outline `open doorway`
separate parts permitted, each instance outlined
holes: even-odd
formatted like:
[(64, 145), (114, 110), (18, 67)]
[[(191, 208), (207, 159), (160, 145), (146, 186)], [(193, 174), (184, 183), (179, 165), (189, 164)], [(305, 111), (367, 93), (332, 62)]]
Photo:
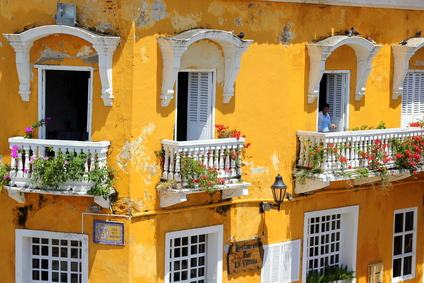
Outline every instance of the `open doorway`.
[(319, 101), (318, 106), (319, 112), (323, 108), (326, 103), (330, 105), (329, 114), (331, 118), (331, 123), (336, 125), (336, 129), (331, 131), (344, 131), (348, 129), (348, 113), (349, 91), (349, 71), (336, 71), (334, 72), (328, 72), (324, 73), (320, 83), (319, 97)]
[(40, 138), (66, 140), (74, 140), (85, 141), (90, 139), (91, 107), (91, 71), (61, 70), (42, 70), (43, 89), (42, 93), (41, 110), (41, 119), (50, 118), (49, 122), (45, 126), (42, 130)]
[(214, 72), (197, 71), (195, 72), (181, 72), (178, 74), (177, 91), (177, 107), (176, 130), (176, 141), (200, 140), (213, 139), (213, 126), (214, 120), (213, 116), (214, 100)]

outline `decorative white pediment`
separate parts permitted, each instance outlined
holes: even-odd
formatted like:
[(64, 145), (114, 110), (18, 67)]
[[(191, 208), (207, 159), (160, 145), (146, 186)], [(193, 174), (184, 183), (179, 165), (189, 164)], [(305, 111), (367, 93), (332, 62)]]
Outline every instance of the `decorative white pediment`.
[(182, 56), (191, 44), (203, 39), (208, 39), (220, 44), (223, 50), (225, 63), (224, 84), (224, 103), (228, 103), (234, 95), (234, 83), (239, 71), (241, 57), (252, 41), (240, 39), (231, 32), (219, 30), (205, 29), (193, 29), (181, 33), (175, 36), (169, 37), (159, 37), (158, 42), (161, 50), (163, 61), (163, 65), (162, 88), (160, 97), (162, 106), (168, 106), (170, 101), (174, 96), (174, 85), (180, 69)]
[(113, 101), (112, 80), (112, 60), (114, 52), (120, 40), (120, 37), (99, 35), (81, 28), (62, 25), (47, 25), (30, 29), (18, 34), (3, 34), (14, 49), (16, 54), (16, 63), (19, 81), (19, 93), (23, 101), (29, 101), (31, 91), (30, 86), (31, 69), (30, 68), (30, 50), (34, 42), (39, 39), (54, 34), (66, 34), (78, 37), (92, 44), (98, 54), (99, 60), (98, 65), (102, 88), (102, 98), (105, 106), (111, 106)]
[(412, 57), (420, 48), (424, 46), (424, 38), (412, 38), (408, 40), (407, 39), (406, 44), (402, 45), (402, 44), (392, 46), (394, 61), (393, 87), (392, 90), (392, 98), (396, 99), (403, 94), (403, 83), (407, 73), (409, 69), (409, 62)]
[(372, 60), (382, 45), (377, 45), (362, 37), (356, 36), (335, 35), (337, 36), (332, 36), (316, 43), (311, 43), (307, 45), (310, 59), (309, 84), (308, 91), (308, 103), (312, 103), (319, 95), (319, 88), (320, 82), (324, 73), (327, 59), (332, 53), (335, 50), (340, 46), (347, 45), (353, 48), (355, 52), (357, 60), (357, 75), (355, 96), (356, 100), (360, 100), (365, 94), (366, 83), (370, 72)]

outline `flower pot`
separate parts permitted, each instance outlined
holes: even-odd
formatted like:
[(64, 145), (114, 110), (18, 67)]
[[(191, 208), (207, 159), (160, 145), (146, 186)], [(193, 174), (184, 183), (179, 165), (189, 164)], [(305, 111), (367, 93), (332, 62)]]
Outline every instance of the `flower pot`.
[(381, 181), (381, 177), (379, 176), (370, 176), (368, 177), (364, 177), (358, 178), (353, 180), (353, 184), (356, 186), (362, 185), (369, 184)]

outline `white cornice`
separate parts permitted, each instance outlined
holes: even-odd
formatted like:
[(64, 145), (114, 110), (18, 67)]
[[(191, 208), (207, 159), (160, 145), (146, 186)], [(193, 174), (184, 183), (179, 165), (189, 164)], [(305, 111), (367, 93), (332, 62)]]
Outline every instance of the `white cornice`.
[(308, 102), (311, 103), (319, 96), (319, 85), (325, 70), (326, 59), (331, 55), (331, 53), (339, 47), (345, 45), (352, 47), (355, 51), (357, 63), (357, 74), (355, 96), (356, 100), (360, 100), (365, 94), (365, 89), (373, 58), (381, 47), (381, 46), (361, 37), (357, 36), (347, 37), (349, 36), (332, 36), (321, 41), (307, 44), (310, 63), (308, 95)]
[(248, 47), (252, 42), (252, 40), (244, 40), (236, 36), (231, 32), (221, 30), (205, 29), (192, 29), (171, 37), (159, 37), (158, 42), (162, 53), (163, 67), (161, 101), (161, 106), (168, 106), (169, 102), (174, 96), (174, 84), (177, 78), (181, 63), (181, 59), (184, 53), (188, 48), (193, 43), (203, 39), (208, 39), (216, 42), (220, 44), (223, 50), (225, 62), (224, 85), (224, 103), (228, 103), (234, 95), (234, 86), (235, 80), (239, 71), (241, 57)]
[(384, 8), (400, 9), (417, 10), (424, 10), (424, 0), (265, 0), (271, 2), (289, 2), (293, 3), (316, 4), (327, 5), (350, 6), (361, 7)]
[(29, 101), (31, 92), (30, 87), (30, 50), (35, 40), (54, 34), (66, 34), (78, 37), (91, 43), (97, 52), (99, 59), (99, 71), (102, 87), (102, 97), (105, 106), (111, 106), (113, 101), (112, 80), (112, 58), (115, 50), (120, 40), (120, 37), (98, 35), (82, 28), (60, 25), (47, 25), (33, 28), (18, 34), (3, 34), (14, 49), (16, 54), (16, 63), (19, 81), (19, 93), (23, 101)]

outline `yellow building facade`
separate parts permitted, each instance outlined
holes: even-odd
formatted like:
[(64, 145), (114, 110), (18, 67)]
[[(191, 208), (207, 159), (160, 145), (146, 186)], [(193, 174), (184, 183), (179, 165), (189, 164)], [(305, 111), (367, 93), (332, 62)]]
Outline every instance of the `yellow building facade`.
[[(379, 4), (369, 0), (362, 5), (348, 1), (305, 1), (299, 1), (155, 0), (63, 1), (67, 6), (58, 6), (57, 1), (4, 1), (0, 2), (0, 106), (0, 151), (3, 163), (12, 166), (1, 194), (0, 282), (274, 282), (305, 282), (310, 272), (321, 272), (328, 266), (345, 266), (354, 273), (356, 282), (421, 282), (423, 278), (423, 154), (411, 168), (398, 167), (397, 150), (392, 140), (409, 141), (423, 137), (423, 129), (409, 124), (424, 119), (424, 38), (418, 32), (423, 29), (424, 5), (419, 1)], [(49, 180), (35, 181), (37, 161), (56, 160), (60, 153), (75, 155), (85, 153), (80, 181), (44, 187)], [(113, 169), (113, 196), (93, 196), (91, 173), (95, 168), (107, 166)], [(254, 239), (259, 242), (260, 260), (251, 267), (247, 261), (230, 259), (233, 245)], [(202, 164), (218, 174), (219, 180), (212, 176), (206, 193), (199, 177), (187, 172), (189, 163)], [(325, 103), (331, 104), (330, 113), (337, 128), (327, 133), (317, 132), (319, 111)], [(271, 187), (279, 173), (287, 186), (286, 197), (277, 210)], [(241, 132), (241, 138), (222, 138), (214, 125), (224, 125)], [(33, 138), (24, 138), (25, 129), (38, 121), (47, 121), (34, 128)], [(230, 271), (237, 262), (242, 266)], [(75, 6), (76, 24), (72, 21)]]

